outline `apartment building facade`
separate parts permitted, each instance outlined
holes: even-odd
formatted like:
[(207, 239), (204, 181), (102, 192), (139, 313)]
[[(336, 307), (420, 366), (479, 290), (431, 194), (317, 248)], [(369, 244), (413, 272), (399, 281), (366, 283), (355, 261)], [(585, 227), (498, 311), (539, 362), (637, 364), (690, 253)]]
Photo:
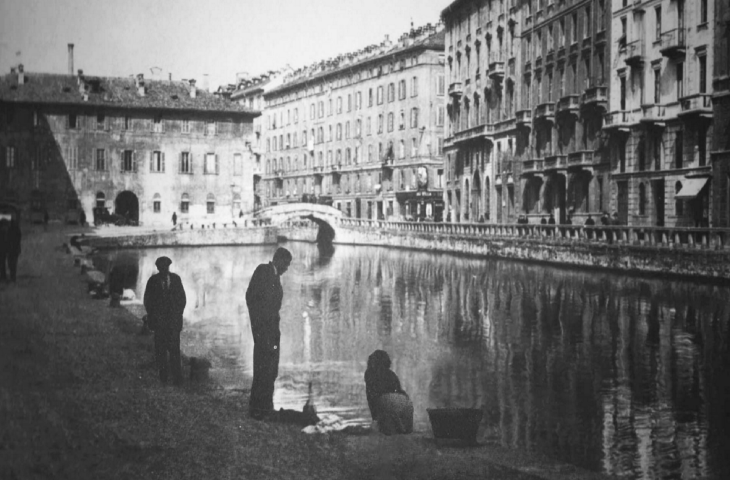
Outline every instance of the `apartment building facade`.
[(171, 216), (176, 211), (179, 221), (198, 223), (224, 222), (253, 207), (252, 162), (246, 144), (251, 141), (253, 119), (257, 113), (196, 88), (195, 81), (148, 81), (141, 74), (135, 78), (86, 76), (80, 71), (76, 74), (26, 73), (22, 65), (0, 78), (0, 185), (5, 197), (17, 203), (25, 210), (46, 209), (52, 219), (64, 219), (68, 212), (82, 209), (91, 222), (95, 207), (103, 207), (144, 224), (171, 224)]
[(663, 226), (708, 226), (712, 207), (711, 186), (713, 181), (710, 152), (714, 124), (710, 74), (713, 65), (715, 38), (714, 3), (710, 0), (613, 0), (611, 15), (616, 41), (611, 43), (610, 106), (605, 118), (604, 129), (610, 138), (611, 186), (611, 204), (623, 224)]
[(570, 216), (574, 222), (582, 222), (590, 214), (597, 214), (606, 207), (608, 200), (608, 167), (603, 149), (605, 143), (601, 135), (602, 118), (608, 102), (608, 72), (605, 67), (609, 53), (610, 32), (605, 2), (600, 0), (526, 1), (458, 0), (441, 12), (446, 28), (447, 70), (450, 97), (449, 106), (450, 129), (447, 141), (447, 197), (456, 221), (514, 222), (519, 215), (525, 215), (532, 224), (552, 216), (562, 223)]
[(373, 219), (441, 219), (443, 210), (443, 167), (442, 146), (445, 122), (443, 64), (443, 33), (441, 26), (429, 25), (405, 32), (395, 43), (388, 41), (300, 69), (286, 76), (282, 85), (265, 93), (265, 162), (262, 178), (264, 205), (305, 200), (329, 203), (351, 217)]
[(712, 173), (713, 177), (710, 185), (712, 210), (711, 222), (713, 226), (726, 228), (730, 227), (730, 79), (730, 4), (725, 0), (715, 0), (714, 5), (715, 9), (711, 18), (715, 24), (714, 37), (715, 50), (713, 56), (713, 116), (714, 132), (711, 150)]

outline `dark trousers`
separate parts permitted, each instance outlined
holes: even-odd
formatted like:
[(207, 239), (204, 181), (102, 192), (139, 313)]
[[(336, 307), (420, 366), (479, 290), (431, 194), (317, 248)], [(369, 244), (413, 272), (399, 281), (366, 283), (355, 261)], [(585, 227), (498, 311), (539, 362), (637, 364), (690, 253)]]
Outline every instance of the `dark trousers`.
[(5, 265), (7, 263), (11, 281), (16, 281), (17, 266), (18, 262), (19, 255), (7, 253), (8, 252), (0, 252), (0, 279), (5, 280), (7, 277)]
[(178, 385), (182, 383), (180, 348), (180, 331), (159, 331), (155, 331), (154, 341), (156, 361), (161, 381), (166, 384), (170, 372), (174, 384)]
[(276, 337), (255, 340), (254, 351), (254, 376), (250, 396), (249, 408), (252, 415), (273, 410), (273, 397), (275, 381), (278, 375), (278, 368), (280, 353), (279, 346), (280, 340), (277, 335)]

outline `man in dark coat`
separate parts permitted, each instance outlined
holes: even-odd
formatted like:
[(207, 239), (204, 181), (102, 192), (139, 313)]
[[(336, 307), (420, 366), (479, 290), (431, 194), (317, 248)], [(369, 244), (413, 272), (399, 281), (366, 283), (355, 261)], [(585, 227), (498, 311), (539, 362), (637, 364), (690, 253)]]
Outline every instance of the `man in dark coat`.
[(283, 298), (283, 291), (279, 277), (286, 272), (292, 260), (292, 254), (285, 248), (278, 248), (275, 253), (271, 262), (259, 265), (254, 272), (246, 293), (246, 299), (254, 342), (254, 376), (250, 394), (249, 411), (251, 417), (259, 419), (266, 418), (273, 410), (273, 402), (274, 384), (278, 375), (279, 351), (280, 346), (279, 313)]
[(155, 264), (160, 272), (151, 276), (147, 283), (144, 296), (144, 303), (148, 316), (148, 322), (150, 327), (154, 332), (155, 355), (161, 381), (166, 384), (168, 377), (168, 373), (172, 373), (172, 380), (175, 385), (180, 385), (182, 381), (180, 351), (180, 333), (182, 329), (183, 314), (186, 304), (186, 294), (180, 278), (177, 274), (170, 272), (169, 268), (172, 261), (167, 257), (158, 257)]
[(5, 265), (7, 264), (9, 272), (9, 278), (12, 283), (16, 281), (18, 259), (21, 252), (21, 232), (18, 217), (13, 213), (9, 221), (5, 217), (0, 222), (0, 280), (7, 280)]

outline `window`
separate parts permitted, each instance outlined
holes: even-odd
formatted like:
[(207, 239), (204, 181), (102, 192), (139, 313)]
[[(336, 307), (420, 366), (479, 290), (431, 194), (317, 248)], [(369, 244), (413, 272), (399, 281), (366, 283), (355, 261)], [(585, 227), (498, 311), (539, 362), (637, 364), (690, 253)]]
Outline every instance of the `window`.
[(418, 95), (418, 77), (414, 76), (412, 77), (411, 90), (411, 96), (414, 97)]
[(77, 127), (77, 115), (75, 114), (69, 114), (68, 117), (68, 128), (71, 129), (76, 129)]
[(661, 92), (660, 71), (660, 67), (655, 67), (654, 70), (654, 103), (658, 106), (661, 102)]
[(379, 114), (378, 117), (377, 133), (380, 134), (383, 132), (383, 114)]
[(585, 14), (584, 34), (584, 38), (586, 38), (590, 36), (591, 32), (591, 11), (590, 7), (586, 7)]
[(402, 110), (401, 109), (399, 116), (399, 130), (404, 130), (405, 128), (406, 119), (405, 118), (405, 112)]
[(212, 194), (208, 194), (206, 200), (207, 214), (214, 214), (215, 212), (215, 196)]
[(102, 171), (106, 170), (106, 159), (105, 150), (103, 149), (97, 149), (96, 152), (96, 170), (98, 171)]
[(337, 124), (336, 129), (336, 140), (338, 141), (342, 140), (342, 124)]
[(233, 157), (233, 174), (236, 175), (242, 175), (243, 173), (242, 156), (240, 153), (235, 153)]
[(700, 24), (706, 24), (708, 21), (708, 9), (707, 0), (700, 0)]
[[(153, 123), (153, 132), (158, 133), (162, 133), (164, 130), (164, 126), (162, 118), (158, 116), (154, 118)], [(212, 133), (215, 134), (215, 132)]]
[(15, 147), (11, 146), (7, 146), (9, 147), (6, 147), (6, 160), (5, 164), (6, 168), (10, 169), (14, 169), (16, 166), (16, 151)]
[(411, 149), (410, 156), (414, 159), (417, 155), (418, 151), (418, 147), (417, 138), (412, 138), (411, 143)]
[(622, 111), (626, 109), (626, 78), (625, 74), (621, 75), (620, 76), (620, 110), (623, 110)]
[(160, 213), (161, 211), (161, 197), (159, 193), (155, 193), (153, 197), (153, 209), (154, 213)]
[(358, 109), (362, 109), (362, 92), (357, 92), (356, 95), (356, 103), (355, 108)]
[(373, 105), (373, 90), (371, 87), (368, 92), (368, 107), (372, 107)]
[(383, 103), (383, 86), (378, 86), (377, 89), (377, 104), (379, 105)]
[(181, 152), (180, 161), (180, 165), (179, 172), (185, 174), (192, 174), (192, 163), (191, 156), (190, 152)]
[(336, 113), (339, 114), (343, 113), (342, 112), (342, 97), (339, 97), (338, 96), (336, 105), (337, 105), (336, 109)]
[(438, 75), (437, 80), (437, 96), (441, 96), (445, 95), (445, 76), (443, 75)]
[(655, 170), (661, 170), (662, 166), (662, 140), (660, 134), (658, 134), (653, 137), (654, 143), (653, 147), (654, 167)]
[(401, 159), (405, 158), (405, 140), (401, 139), (399, 142), (399, 158)]
[(368, 117), (366, 120), (366, 135), (371, 135), (372, 132), (371, 117)]
[(315, 105), (313, 102), (310, 106), (310, 119), (315, 119)]
[(388, 132), (392, 132), (394, 129), (394, 115), (391, 111), (388, 115), (388, 123), (387, 130)]
[(406, 83), (405, 79), (403, 79), (399, 81), (398, 86), (398, 99), (400, 100), (405, 99), (406, 95)]
[(68, 146), (66, 154), (66, 163), (69, 170), (76, 170), (78, 167), (78, 148), (75, 146)]
[(182, 122), (181, 129), (182, 133), (190, 133), (190, 121), (187, 119), (183, 119)]
[(205, 157), (204, 174), (218, 174), (218, 159), (216, 154), (212, 153), (207, 153)]
[(639, 185), (639, 196), (638, 203), (639, 203), (638, 207), (639, 215), (646, 215), (646, 195), (645, 186), (642, 182)]
[(578, 39), (578, 28), (577, 13), (574, 12), (571, 17), (571, 39), (572, 43), (576, 43)]
[(321, 100), (318, 104), (318, 116), (319, 118), (323, 118), (324, 116), (324, 102), (322, 101)]
[(206, 124), (206, 135), (211, 136), (217, 135), (216, 134), (216, 122), (214, 121), (207, 121)]
[(180, 208), (181, 213), (188, 213), (189, 211), (189, 197), (187, 193), (183, 193), (181, 197)]
[(355, 137), (358, 138), (360, 138), (362, 134), (362, 123), (361, 119), (357, 119), (359, 120), (356, 120)]
[(352, 96), (353, 95), (349, 94), (347, 96), (347, 112), (351, 112), (352, 110)]
[(333, 115), (334, 112), (333, 107), (333, 99), (329, 98), (327, 104), (327, 115), (329, 116)]
[(676, 132), (675, 143), (675, 163), (674, 167), (678, 169), (682, 168), (683, 160), (683, 133), (681, 129)]
[(105, 208), (106, 205), (105, 200), (105, 194), (102, 192), (97, 192), (96, 197), (96, 207), (99, 208)]
[(624, 49), (626, 48), (627, 38), (627, 20), (625, 16), (620, 19), (621, 23), (621, 33), (618, 39), (619, 49)]
[(655, 41), (661, 41), (662, 23), (662, 9), (660, 5), (655, 8)]
[(683, 63), (679, 61), (676, 65), (676, 82), (677, 96), (677, 100), (681, 99), (684, 95), (683, 80)]
[(703, 54), (698, 57), (699, 65), (699, 92), (703, 94), (707, 92), (707, 57), (704, 51)]
[(122, 172), (131, 172), (136, 171), (136, 165), (134, 161), (134, 152), (131, 150), (124, 150), (122, 153), (122, 163), (121, 168)]
[(437, 126), (443, 126), (445, 121), (445, 107), (443, 106), (438, 106), (437, 111)]
[(165, 172), (164, 153), (160, 151), (153, 151), (151, 156), (150, 169), (151, 172), (160, 173)]
[(410, 127), (413, 128), (418, 128), (418, 108), (412, 108), (411, 111), (411, 118)]
[(299, 119), (298, 111), (298, 107), (294, 109), (293, 114), (294, 119), (294, 123), (297, 124)]
[[(684, 205), (683, 200), (679, 199), (675, 199), (675, 215), (678, 217), (683, 216), (684, 212)], [(682, 183), (678, 181), (677, 181), (675, 185), (675, 196), (681, 191), (682, 187)]]
[(388, 86), (388, 102), (390, 103), (394, 101), (395, 101), (395, 85), (391, 82)]

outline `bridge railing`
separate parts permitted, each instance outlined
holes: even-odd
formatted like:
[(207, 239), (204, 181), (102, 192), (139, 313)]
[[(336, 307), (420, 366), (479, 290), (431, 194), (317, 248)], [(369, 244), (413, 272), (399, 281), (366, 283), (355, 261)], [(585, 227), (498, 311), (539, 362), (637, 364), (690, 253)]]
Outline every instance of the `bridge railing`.
[(636, 226), (601, 226), (520, 224), (444, 223), (387, 221), (343, 218), (338, 223), (341, 227), (353, 229), (376, 229), (439, 235), (450, 235), (483, 237), (540, 239), (554, 241), (573, 241), (608, 244), (699, 249), (730, 249), (730, 228), (703, 228)]

